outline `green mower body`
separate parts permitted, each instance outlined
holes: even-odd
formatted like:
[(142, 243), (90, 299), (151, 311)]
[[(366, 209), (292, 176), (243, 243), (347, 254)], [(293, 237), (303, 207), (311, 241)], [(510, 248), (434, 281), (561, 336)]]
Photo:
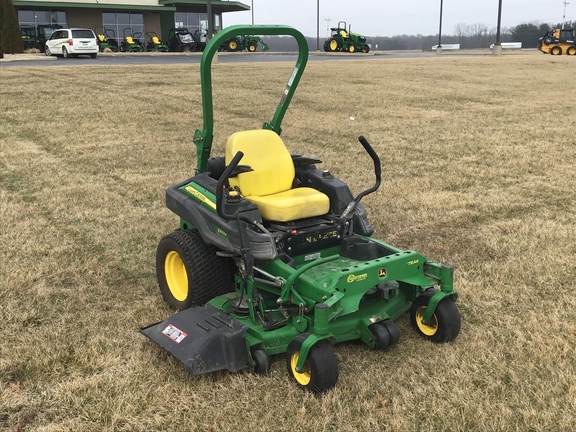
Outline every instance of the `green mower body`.
[[(247, 369), (264, 374), (270, 369), (270, 356), (284, 353), (289, 374), (303, 389), (322, 393), (337, 384), (338, 366), (333, 344), (358, 339), (374, 349), (385, 349), (398, 342), (401, 333), (394, 320), (409, 311), (413, 326), (424, 337), (436, 342), (446, 342), (456, 338), (460, 329), (460, 316), (454, 302), (457, 296), (453, 288), (453, 268), (432, 261), (415, 251), (403, 250), (371, 237), (374, 231), (360, 199), (377, 190), (380, 184), (381, 169), (378, 156), (363, 136), (359, 141), (373, 161), (376, 184), (355, 197), (345, 183), (317, 167), (321, 160), (287, 153), (280, 139), (281, 122), (306, 65), (309, 50), (304, 36), (293, 28), (284, 26), (232, 26), (217, 34), (204, 52), (200, 68), (203, 94), (204, 128), (195, 132), (198, 160), (197, 174), (168, 188), (166, 192), (167, 207), (180, 217), (180, 228), (161, 239), (157, 252), (157, 274), (161, 292), (169, 306), (180, 311), (163, 321), (141, 329), (142, 333), (179, 359), (192, 375), (222, 370), (236, 371)], [(228, 139), (226, 156), (210, 157), (213, 133), (211, 65), (214, 54), (223, 42), (248, 32), (265, 35), (291, 35), (299, 42), (299, 56), (271, 121), (264, 123), (262, 130), (239, 132)], [(281, 192), (260, 197), (253, 191), (262, 186), (262, 181), (250, 182), (265, 171), (268, 146), (280, 148), (270, 160), (284, 159), (288, 166), (273, 167), (272, 172), (290, 172), (289, 184), (297, 185)], [(276, 205), (287, 198), (289, 205), (276, 214)], [(309, 201), (299, 208), (300, 199)]]

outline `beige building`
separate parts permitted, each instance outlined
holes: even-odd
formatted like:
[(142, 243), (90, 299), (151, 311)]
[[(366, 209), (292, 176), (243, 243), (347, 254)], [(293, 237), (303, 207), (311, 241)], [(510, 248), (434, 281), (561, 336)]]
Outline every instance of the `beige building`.
[[(17, 10), (20, 28), (32, 28), (49, 33), (52, 28), (61, 27), (105, 28), (108, 35), (120, 41), (126, 32), (140, 33), (144, 36), (148, 32), (154, 32), (164, 40), (168, 39), (169, 33), (171, 28), (186, 27), (192, 33), (205, 33), (208, 29), (207, 6), (207, 0), (60, 0), (56, 1), (48, 0), (12, 0)], [(221, 30), (223, 13), (250, 10), (250, 6), (237, 1), (217, 0), (212, 0), (213, 30)]]

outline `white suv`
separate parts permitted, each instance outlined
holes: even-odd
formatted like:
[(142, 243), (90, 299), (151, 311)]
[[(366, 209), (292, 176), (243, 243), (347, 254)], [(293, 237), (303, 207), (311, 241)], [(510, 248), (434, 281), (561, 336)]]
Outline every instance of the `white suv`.
[(94, 33), (91, 29), (75, 28), (70, 29), (59, 29), (53, 32), (49, 39), (46, 41), (45, 52), (46, 56), (56, 55), (57, 56), (62, 55), (65, 59), (70, 56), (75, 57), (79, 55), (89, 55), (93, 58), (96, 58), (99, 50), (96, 37)]

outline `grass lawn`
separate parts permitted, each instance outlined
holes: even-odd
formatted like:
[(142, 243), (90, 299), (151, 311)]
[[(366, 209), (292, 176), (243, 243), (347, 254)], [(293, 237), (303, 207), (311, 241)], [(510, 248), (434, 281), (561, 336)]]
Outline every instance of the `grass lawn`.
[[(282, 125), (282, 138), (291, 152), (322, 158), (322, 167), (348, 183), (354, 195), (374, 183), (372, 163), (356, 139), (364, 134), (379, 154), (384, 168), (381, 190), (363, 200), (378, 238), (401, 248), (417, 250), (433, 260), (454, 265), (463, 330), (454, 342), (438, 345), (423, 340), (411, 329), (408, 316), (400, 317), (401, 342), (386, 352), (373, 351), (355, 342), (335, 346), (341, 375), (336, 388), (319, 397), (303, 392), (288, 377), (283, 356), (274, 357), (270, 375), (222, 372), (191, 378), (179, 363), (139, 334), (138, 328), (171, 315), (159, 293), (155, 272), (155, 251), (160, 238), (177, 227), (179, 219), (164, 207), (164, 188), (193, 174), (196, 161), (192, 132), (203, 125), (198, 66), (102, 67), (96, 61), (89, 66), (0, 68), (0, 429), (10, 431), (235, 431), (239, 430), (352, 431), (570, 431), (576, 422), (576, 212), (575, 57), (530, 55), (446, 56), (423, 59), (384, 59), (310, 62)], [(270, 120), (294, 65), (285, 62), (214, 65), (215, 142), (212, 154), (222, 154), (227, 137), (236, 131), (255, 128)]]

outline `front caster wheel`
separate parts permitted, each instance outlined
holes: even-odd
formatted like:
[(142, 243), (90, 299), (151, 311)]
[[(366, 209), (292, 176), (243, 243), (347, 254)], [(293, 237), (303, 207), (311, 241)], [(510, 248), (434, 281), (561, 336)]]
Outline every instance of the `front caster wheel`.
[(252, 358), (254, 362), (254, 367), (253, 371), (257, 374), (266, 374), (269, 372), (271, 365), (271, 359), (269, 355), (262, 349), (257, 349), (252, 354)]
[(412, 305), (410, 313), (412, 326), (416, 329), (416, 331), (426, 338), (434, 342), (440, 343), (450, 341), (456, 338), (459, 333), (461, 326), (461, 318), (457, 307), (451, 297), (443, 299), (437, 306), (429, 322), (425, 324), (423, 320), (429, 302), (436, 291), (430, 290), (416, 298)]
[(298, 372), (296, 368), (301, 348), (303, 343), (309, 335), (307, 334), (301, 334), (293, 339), (289, 345), (286, 354), (286, 360), (288, 372), (298, 385), (304, 389), (313, 393), (319, 393), (324, 392), (332, 388), (336, 385), (338, 378), (338, 362), (333, 348), (331, 344), (328, 340), (321, 340), (314, 344), (309, 351), (307, 358), (302, 371)]
[(388, 320), (386, 321), (382, 321), (374, 324), (369, 327), (369, 331), (372, 333), (374, 340), (374, 348), (378, 350), (383, 350), (399, 342), (400, 334), (400, 330), (397, 324), (392, 321)]

